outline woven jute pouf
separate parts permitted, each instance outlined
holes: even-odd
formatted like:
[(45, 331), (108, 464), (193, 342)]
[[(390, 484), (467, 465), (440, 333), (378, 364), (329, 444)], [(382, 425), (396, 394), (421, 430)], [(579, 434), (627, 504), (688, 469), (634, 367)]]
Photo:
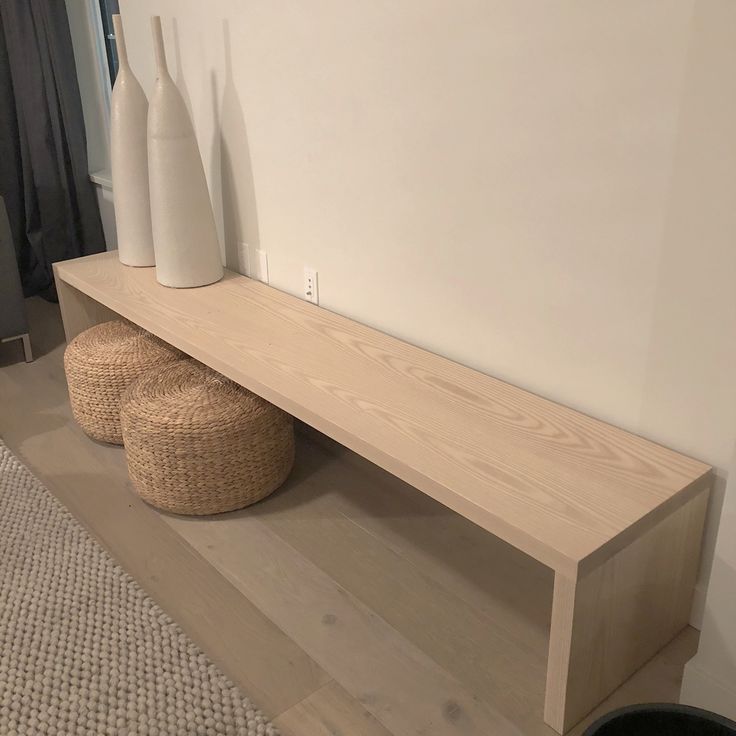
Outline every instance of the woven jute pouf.
[(123, 444), (120, 420), (120, 402), (123, 392), (143, 374), (153, 369), (181, 360), (183, 356), (181, 352), (134, 324), (119, 319), (97, 325), (81, 333), (68, 344), (64, 354), (64, 363), (72, 411), (76, 420), (87, 434), (94, 439), (115, 444)]
[(284, 482), (293, 466), (294, 456), (293, 420), (291, 416), (221, 375), (194, 360), (184, 360), (144, 376), (127, 390), (122, 400), (121, 419), (129, 472), (138, 494), (145, 500), (158, 508), (185, 515), (208, 515), (239, 509), (268, 496)]

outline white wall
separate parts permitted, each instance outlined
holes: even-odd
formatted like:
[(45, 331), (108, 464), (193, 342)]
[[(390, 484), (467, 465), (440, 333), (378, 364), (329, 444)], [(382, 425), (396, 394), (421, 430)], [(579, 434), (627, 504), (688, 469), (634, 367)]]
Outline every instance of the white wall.
[(123, 0), (122, 9), (132, 66), (147, 90), (155, 79), (148, 16), (162, 14), (170, 64), (193, 116), (220, 225), (227, 263), (236, 266), (238, 242), (245, 241), (268, 252), (271, 284), (298, 294), (305, 263), (319, 269), (321, 305), (711, 462), (721, 473), (720, 498), (736, 427), (736, 292), (732, 287), (736, 264), (736, 4), (728, 0), (684, 0), (589, 3), (529, 0), (312, 0), (308, 3), (258, 0)]
[(687, 664), (683, 681), (681, 698), (682, 702), (711, 710), (736, 720), (736, 533), (736, 456), (735, 452), (723, 507), (721, 531), (718, 536), (711, 578), (708, 590), (701, 636), (697, 655)]

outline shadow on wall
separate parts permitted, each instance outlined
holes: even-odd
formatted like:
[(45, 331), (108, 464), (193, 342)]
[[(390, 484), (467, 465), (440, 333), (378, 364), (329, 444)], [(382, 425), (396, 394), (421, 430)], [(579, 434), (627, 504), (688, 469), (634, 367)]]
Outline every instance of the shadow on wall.
[[(183, 69), (178, 21), (175, 16), (172, 20), (172, 30), (176, 68), (176, 76), (175, 83), (181, 94), (193, 125), (195, 119), (189, 91)], [(215, 214), (215, 219), (219, 242), (222, 244), (223, 237), (220, 219), (216, 216), (217, 206), (221, 199), (221, 191), (219, 171), (213, 167), (208, 182), (211, 203)], [(219, 131), (217, 114), (215, 110), (214, 123), (215, 132)], [(204, 164), (205, 160), (200, 145), (200, 156)], [(218, 157), (212, 156), (213, 163)]]
[[(225, 264), (227, 268), (244, 273), (248, 270), (244, 255), (239, 247), (239, 242), (247, 243), (253, 249), (260, 247), (260, 242), (254, 183), (245, 118), (233, 78), (231, 39), (229, 22), (226, 18), (223, 22), (223, 44), (225, 59), (225, 77), (221, 104), (218, 104), (217, 75), (214, 69), (210, 75), (214, 129), (209, 158), (210, 174), (208, 178), (211, 198), (218, 226), (222, 223), (222, 229), (219, 234), (224, 246)], [(177, 18), (172, 19), (172, 31), (176, 68), (176, 84), (184, 99), (190, 118), (194, 121), (191, 98), (184, 74), (181, 53), (181, 43)], [(222, 221), (216, 214), (221, 203)]]
[(176, 68), (176, 77), (175, 82), (184, 100), (186, 108), (192, 121), (194, 121), (191, 99), (183, 72), (181, 53), (180, 37), (177, 18), (172, 18), (172, 30)]
[[(229, 22), (226, 18), (223, 22), (223, 43), (225, 58), (225, 78), (221, 105), (218, 111), (216, 74), (211, 74), (215, 131), (213, 138), (211, 162), (213, 186), (219, 180), (221, 188), (219, 193), (222, 205), (223, 237), (225, 246), (225, 261), (228, 268), (245, 273), (248, 267), (238, 243), (247, 243), (252, 250), (260, 247), (259, 230), (253, 173), (244, 114), (233, 79), (232, 51)], [(219, 163), (219, 175), (217, 169)]]

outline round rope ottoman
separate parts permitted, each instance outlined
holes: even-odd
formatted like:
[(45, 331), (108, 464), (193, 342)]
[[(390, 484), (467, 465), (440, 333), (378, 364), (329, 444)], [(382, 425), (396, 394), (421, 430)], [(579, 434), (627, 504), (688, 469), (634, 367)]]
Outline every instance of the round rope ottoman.
[(68, 344), (64, 354), (64, 364), (73, 416), (85, 432), (94, 439), (115, 444), (122, 444), (122, 435), (120, 422), (120, 400), (125, 389), (147, 371), (182, 359), (182, 353), (136, 325), (123, 320), (116, 320), (96, 325), (81, 333)]
[(122, 400), (121, 419), (129, 472), (138, 494), (153, 506), (176, 513), (190, 515), (208, 515), (239, 509), (266, 497), (279, 487), (288, 476), (294, 461), (293, 417), (195, 360), (182, 360), (143, 377), (127, 390)]

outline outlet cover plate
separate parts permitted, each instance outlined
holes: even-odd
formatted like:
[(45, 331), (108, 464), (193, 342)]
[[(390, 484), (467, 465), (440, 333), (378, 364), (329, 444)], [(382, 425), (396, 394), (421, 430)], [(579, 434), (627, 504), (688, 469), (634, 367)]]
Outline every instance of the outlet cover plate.
[(303, 289), (304, 299), (315, 304), (319, 304), (318, 273), (314, 268), (304, 267), (304, 287)]

